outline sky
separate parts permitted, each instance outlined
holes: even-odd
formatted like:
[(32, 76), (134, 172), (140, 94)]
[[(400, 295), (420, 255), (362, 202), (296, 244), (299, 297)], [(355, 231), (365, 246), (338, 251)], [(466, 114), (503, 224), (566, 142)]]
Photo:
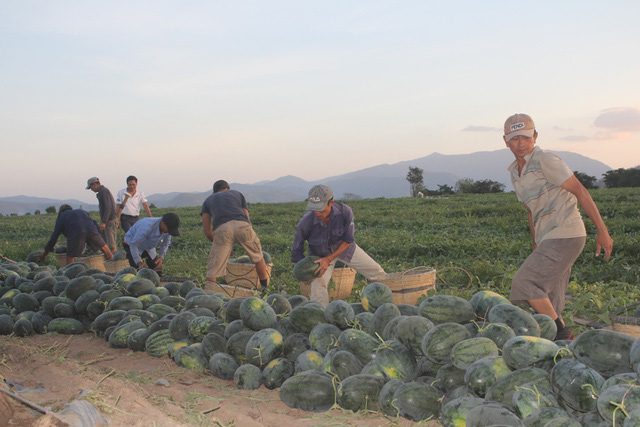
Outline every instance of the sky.
[(114, 192), (125, 186), (125, 178), (133, 173), (146, 194), (208, 190), (216, 179), (247, 184), (291, 174), (312, 181), (384, 163), (390, 164), (438, 153), (457, 154), (503, 149), (503, 120), (517, 112), (529, 113), (536, 123), (540, 148), (578, 152), (616, 168), (640, 165), (640, 25), (640, 2), (624, 0), (540, 1), (319, 0), (141, 1), (0, 0), (0, 197), (23, 195), (96, 201), (93, 193), (84, 189), (87, 178), (96, 176)]

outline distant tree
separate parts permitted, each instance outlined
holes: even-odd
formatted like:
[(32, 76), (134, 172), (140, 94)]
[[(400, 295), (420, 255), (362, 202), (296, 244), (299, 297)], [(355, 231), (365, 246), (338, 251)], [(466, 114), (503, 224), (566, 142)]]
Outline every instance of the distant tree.
[(473, 193), (479, 194), (496, 193), (504, 192), (505, 185), (496, 181), (486, 179), (484, 180), (474, 182)]
[(495, 193), (504, 192), (505, 185), (501, 183), (487, 179), (483, 180), (475, 181), (469, 178), (464, 178), (457, 181), (455, 185), (455, 190), (457, 193), (468, 194), (480, 194)]
[(422, 191), (424, 187), (423, 176), (423, 169), (417, 167), (413, 167), (409, 166), (409, 171), (406, 178), (410, 185), (410, 193), (412, 197), (417, 197), (418, 192)]
[(57, 210), (55, 206), (50, 206), (46, 208), (45, 211), (48, 214), (55, 214)]
[(34, 215), (40, 215), (41, 213), (41, 211), (39, 210), (35, 210)]
[(344, 193), (343, 198), (345, 200), (358, 200), (362, 199), (362, 196), (352, 193)]
[(28, 216), (32, 215), (31, 214), (30, 212), (27, 212), (23, 215)]
[(11, 213), (10, 216), (15, 217), (13, 216), (17, 216), (17, 213)]
[(446, 195), (454, 194), (455, 193), (454, 188), (448, 185), (442, 185), (438, 184), (438, 190), (437, 190), (439, 194)]
[(152, 202), (149, 206), (150, 209), (157, 209), (157, 206), (153, 203)]
[(580, 172), (578, 171), (574, 171), (574, 174), (581, 184), (587, 189), (593, 189), (598, 187), (596, 185), (597, 179), (595, 176), (591, 176), (585, 173)]
[(626, 187), (640, 187), (640, 169), (634, 168), (628, 169), (620, 168), (619, 169), (607, 171), (604, 175), (604, 181), (607, 188)]
[(456, 182), (454, 186), (455, 190), (456, 193), (467, 194), (473, 193), (474, 180), (469, 178), (462, 178)]

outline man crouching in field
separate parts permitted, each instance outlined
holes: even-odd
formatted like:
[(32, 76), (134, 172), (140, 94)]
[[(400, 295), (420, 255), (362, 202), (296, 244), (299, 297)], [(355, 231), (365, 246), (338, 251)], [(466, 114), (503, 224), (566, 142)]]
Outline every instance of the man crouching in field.
[(161, 276), (165, 256), (171, 243), (172, 236), (180, 236), (179, 230), (180, 220), (178, 215), (174, 213), (166, 213), (160, 218), (145, 218), (134, 223), (125, 235), (123, 245), (127, 255), (130, 265), (135, 268), (142, 268), (144, 264), (143, 258), (145, 258), (147, 267), (154, 270)]
[(295, 263), (304, 258), (304, 242), (308, 241), (309, 255), (321, 257), (316, 262), (318, 266), (316, 273), (317, 278), (311, 282), (310, 299), (326, 307), (330, 301), (327, 288), (332, 275), (335, 264), (338, 259), (369, 279), (385, 276), (384, 269), (354, 242), (354, 218), (352, 210), (348, 205), (333, 201), (333, 193), (330, 187), (323, 185), (315, 185), (309, 192), (307, 211), (298, 223), (292, 250), (291, 261)]
[(65, 204), (60, 207), (54, 230), (47, 244), (43, 253), (39, 258), (42, 260), (53, 250), (58, 238), (61, 233), (67, 238), (67, 249), (66, 256), (68, 264), (75, 262), (75, 258), (82, 256), (87, 244), (94, 250), (101, 250), (104, 254), (107, 260), (113, 259), (112, 253), (103, 239), (100, 235), (97, 223), (92, 219), (86, 211), (79, 209), (74, 209), (70, 206)]
[(223, 180), (219, 180), (214, 183), (213, 192), (203, 203), (201, 211), (203, 230), (204, 234), (212, 243), (208, 259), (206, 280), (215, 282), (218, 276), (222, 276), (225, 271), (227, 263), (232, 252), (234, 243), (240, 244), (247, 253), (251, 261), (256, 267), (256, 271), (262, 288), (266, 289), (268, 285), (268, 277), (260, 241), (251, 224), (246, 200), (242, 194), (235, 190), (231, 190), (229, 184)]
[(566, 327), (561, 315), (565, 305), (565, 295), (572, 267), (584, 248), (586, 237), (586, 230), (576, 203), (579, 203), (597, 228), (596, 247), (596, 257), (604, 249), (606, 261), (610, 259), (613, 241), (590, 194), (578, 180), (565, 162), (558, 157), (535, 146), (538, 134), (532, 118), (525, 114), (515, 114), (507, 119), (504, 125), (504, 141), (515, 157), (515, 161), (508, 168), (517, 197), (527, 207), (529, 224), (533, 240), (533, 250), (513, 278), (510, 300), (514, 302), (525, 301), (538, 313), (546, 314), (555, 320), (558, 330), (555, 340), (572, 339), (571, 330)]

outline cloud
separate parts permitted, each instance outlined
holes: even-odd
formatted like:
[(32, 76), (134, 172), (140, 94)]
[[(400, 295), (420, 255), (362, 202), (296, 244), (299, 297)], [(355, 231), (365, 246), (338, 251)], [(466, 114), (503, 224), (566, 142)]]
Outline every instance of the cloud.
[(614, 132), (640, 132), (640, 110), (632, 107), (628, 107), (626, 108), (614, 108), (605, 110), (594, 120), (594, 126)]
[(571, 128), (563, 128), (555, 125), (553, 129), (557, 131), (567, 132), (569, 131), (573, 131), (573, 129)]
[(468, 126), (461, 131), (465, 132), (501, 132), (500, 128), (484, 126), (468, 125), (470, 126)]
[(582, 135), (569, 135), (564, 137), (558, 138), (561, 140), (571, 142), (582, 142), (591, 140), (593, 138)]

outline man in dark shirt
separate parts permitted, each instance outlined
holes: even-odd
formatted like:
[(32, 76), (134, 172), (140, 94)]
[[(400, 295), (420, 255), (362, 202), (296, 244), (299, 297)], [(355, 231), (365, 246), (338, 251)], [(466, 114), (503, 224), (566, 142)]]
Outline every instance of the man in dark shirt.
[(207, 198), (203, 204), (201, 212), (203, 229), (204, 234), (212, 243), (208, 260), (207, 273), (206, 277), (208, 281), (216, 281), (216, 278), (223, 275), (234, 244), (238, 243), (244, 248), (252, 262), (256, 264), (256, 270), (262, 287), (266, 288), (268, 284), (268, 277), (259, 239), (251, 225), (246, 201), (243, 195), (235, 190), (231, 190), (229, 184), (223, 180), (214, 182), (213, 194)]
[(116, 252), (116, 233), (117, 227), (115, 201), (109, 189), (100, 183), (100, 180), (96, 177), (92, 177), (87, 182), (87, 189), (90, 189), (95, 192), (99, 203), (100, 219), (99, 229), (101, 235), (112, 252)]
[(354, 236), (353, 210), (347, 205), (333, 201), (333, 191), (326, 185), (316, 185), (310, 190), (306, 212), (298, 223), (292, 250), (291, 261), (295, 263), (304, 258), (304, 242), (308, 241), (309, 255), (321, 257), (316, 262), (318, 266), (316, 279), (311, 282), (311, 299), (327, 307), (329, 300), (327, 289), (335, 264), (338, 259), (369, 279), (382, 276), (386, 274), (380, 265), (355, 243)]
[(61, 233), (67, 238), (67, 263), (71, 263), (75, 262), (75, 258), (82, 255), (87, 244), (95, 250), (101, 250), (104, 254), (107, 260), (112, 259), (113, 255), (99, 233), (97, 223), (91, 218), (87, 212), (80, 209), (73, 210), (70, 205), (61, 205), (54, 230), (49, 241), (46, 245), (43, 253), (39, 259), (43, 259), (53, 250), (58, 238)]

